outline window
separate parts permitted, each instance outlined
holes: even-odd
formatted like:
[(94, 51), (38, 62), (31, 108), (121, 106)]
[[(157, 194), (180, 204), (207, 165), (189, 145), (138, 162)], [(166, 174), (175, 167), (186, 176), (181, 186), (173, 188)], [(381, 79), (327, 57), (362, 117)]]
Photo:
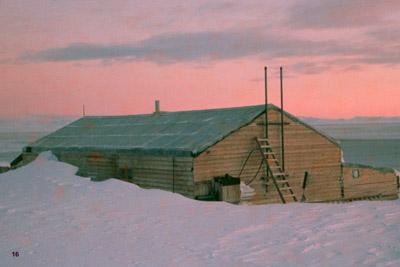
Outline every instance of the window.
[(131, 182), (133, 181), (133, 170), (129, 168), (120, 168), (120, 179), (124, 181)]
[(360, 176), (358, 168), (357, 170), (352, 170), (353, 179), (354, 178), (358, 178)]

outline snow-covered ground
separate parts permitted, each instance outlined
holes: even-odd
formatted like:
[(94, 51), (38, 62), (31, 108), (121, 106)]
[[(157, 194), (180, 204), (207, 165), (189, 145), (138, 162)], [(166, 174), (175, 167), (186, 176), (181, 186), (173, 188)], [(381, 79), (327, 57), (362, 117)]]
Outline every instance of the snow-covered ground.
[[(400, 266), (400, 201), (356, 202), (345, 204), (302, 204), (247, 206), (239, 206), (218, 202), (197, 202), (172, 193), (156, 190), (144, 190), (135, 185), (112, 179), (102, 182), (91, 182), (86, 178), (75, 176), (76, 167), (56, 161), (50, 153), (46, 152), (30, 165), (0, 175), (0, 252), (1, 266), (358, 266), (363, 265)], [(19, 252), (19, 257), (13, 256), (13, 252)]]

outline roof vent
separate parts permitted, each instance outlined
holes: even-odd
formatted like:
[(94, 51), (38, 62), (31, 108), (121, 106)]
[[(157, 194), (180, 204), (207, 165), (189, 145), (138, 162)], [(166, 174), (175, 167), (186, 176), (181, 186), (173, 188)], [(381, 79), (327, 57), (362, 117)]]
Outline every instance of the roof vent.
[(156, 100), (155, 103), (155, 112), (156, 114), (160, 113), (160, 105), (159, 100)]

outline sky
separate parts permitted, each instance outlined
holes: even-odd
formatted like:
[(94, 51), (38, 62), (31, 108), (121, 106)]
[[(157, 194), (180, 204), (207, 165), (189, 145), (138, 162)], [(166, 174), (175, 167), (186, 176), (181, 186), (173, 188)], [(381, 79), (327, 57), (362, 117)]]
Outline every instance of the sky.
[(150, 113), (154, 111), (154, 101), (159, 100), (162, 111), (176, 111), (264, 104), (264, 66), (268, 66), (268, 101), (280, 107), (279, 67), (283, 66), (284, 109), (294, 115), (334, 119), (358, 116), (400, 116), (400, 0), (348, 0), (228, 1), (208, 1), (60, 0), (0, 0), (0, 118), (18, 118), (27, 114), (66, 115), (81, 115), (84, 104), (86, 115), (124, 115)]

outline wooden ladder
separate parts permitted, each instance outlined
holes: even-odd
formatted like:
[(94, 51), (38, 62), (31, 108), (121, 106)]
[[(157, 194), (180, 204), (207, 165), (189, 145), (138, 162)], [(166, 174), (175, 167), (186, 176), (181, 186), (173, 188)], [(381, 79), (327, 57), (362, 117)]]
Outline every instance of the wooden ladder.
[[(268, 139), (255, 138), (259, 149), (267, 168), (267, 175), (270, 174), (281, 199), (284, 204), (286, 203), (286, 198), (293, 197), (294, 202), (297, 202), (297, 199), (287, 179), (287, 175), (283, 171), (268, 141)], [(273, 162), (270, 165), (270, 159)]]

